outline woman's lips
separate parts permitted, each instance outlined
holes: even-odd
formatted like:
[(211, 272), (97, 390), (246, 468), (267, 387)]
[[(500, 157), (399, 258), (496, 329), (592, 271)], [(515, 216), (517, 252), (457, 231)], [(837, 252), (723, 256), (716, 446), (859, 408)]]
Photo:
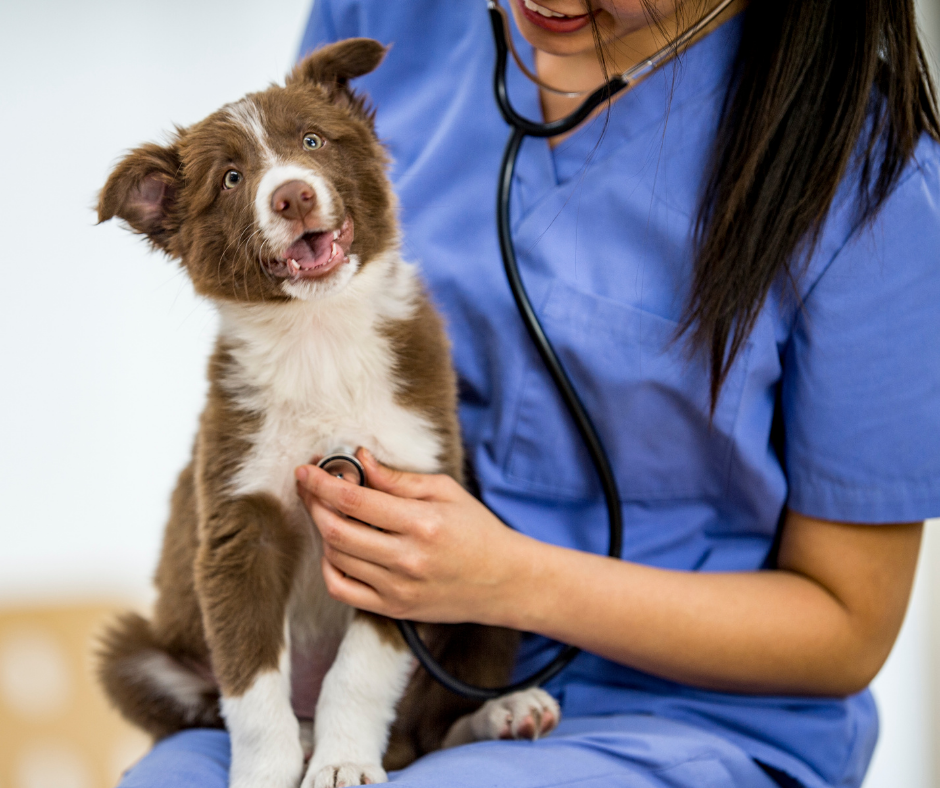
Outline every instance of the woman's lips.
[(590, 24), (591, 15), (586, 13), (576, 16), (566, 16), (562, 17), (550, 16), (545, 16), (526, 6), (525, 0), (514, 0), (525, 18), (533, 24), (541, 28), (554, 33), (571, 33), (582, 29)]

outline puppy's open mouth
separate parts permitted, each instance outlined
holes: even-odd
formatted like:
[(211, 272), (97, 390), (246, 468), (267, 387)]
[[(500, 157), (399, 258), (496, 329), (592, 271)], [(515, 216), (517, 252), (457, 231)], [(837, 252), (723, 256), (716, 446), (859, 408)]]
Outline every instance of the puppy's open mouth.
[(296, 281), (321, 277), (345, 263), (354, 237), (353, 220), (347, 215), (339, 229), (329, 230), (312, 230), (305, 232), (293, 241), (280, 257), (264, 263), (268, 271), (272, 276)]

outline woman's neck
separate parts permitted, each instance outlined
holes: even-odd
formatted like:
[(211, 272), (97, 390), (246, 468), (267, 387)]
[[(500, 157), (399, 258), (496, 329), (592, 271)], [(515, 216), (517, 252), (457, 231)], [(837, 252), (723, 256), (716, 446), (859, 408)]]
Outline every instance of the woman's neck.
[[(604, 44), (607, 75), (594, 49), (571, 54), (557, 55), (535, 49), (535, 65), (538, 76), (545, 82), (562, 90), (590, 92), (604, 84), (606, 78), (623, 73), (652, 55), (696, 22), (698, 18), (716, 5), (719, 0), (713, 0), (692, 19), (688, 8), (681, 8), (654, 24), (650, 24)], [(567, 97), (542, 89), (540, 93), (544, 121), (550, 122), (565, 116), (579, 106), (585, 96)], [(719, 17), (700, 34), (697, 40), (713, 30), (746, 7), (746, 0), (735, 0)]]

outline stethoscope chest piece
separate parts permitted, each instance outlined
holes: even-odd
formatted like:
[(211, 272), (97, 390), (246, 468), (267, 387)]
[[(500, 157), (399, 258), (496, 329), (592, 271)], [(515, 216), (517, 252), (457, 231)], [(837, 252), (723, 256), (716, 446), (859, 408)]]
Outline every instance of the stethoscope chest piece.
[(365, 486), (366, 478), (364, 468), (357, 458), (349, 453), (338, 451), (329, 454), (320, 460), (316, 465), (331, 475), (359, 486)]

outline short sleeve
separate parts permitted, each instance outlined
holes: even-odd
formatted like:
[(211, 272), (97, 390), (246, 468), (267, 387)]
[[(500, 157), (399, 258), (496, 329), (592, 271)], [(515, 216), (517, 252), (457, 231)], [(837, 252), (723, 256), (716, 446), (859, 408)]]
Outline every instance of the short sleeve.
[(784, 358), (782, 398), (790, 508), (809, 516), (846, 522), (877, 523), (917, 521), (940, 515), (940, 185), (938, 145), (929, 140), (919, 146), (917, 156), (873, 223), (849, 236), (804, 297)]

